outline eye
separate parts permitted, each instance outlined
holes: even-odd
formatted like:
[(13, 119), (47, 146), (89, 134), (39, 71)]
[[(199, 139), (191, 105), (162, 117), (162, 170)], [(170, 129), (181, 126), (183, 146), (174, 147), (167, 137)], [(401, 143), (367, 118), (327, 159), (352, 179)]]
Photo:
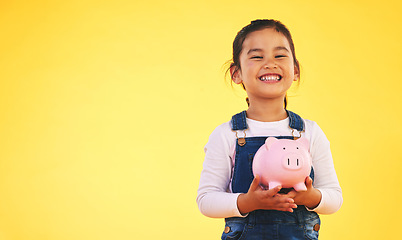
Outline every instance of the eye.
[(275, 58), (281, 58), (288, 57), (286, 55), (276, 55)]
[(284, 150), (287, 148), (283, 147), (283, 151)]
[(262, 59), (264, 57), (260, 56), (253, 56), (249, 59)]
[(297, 146), (296, 149), (299, 149)]

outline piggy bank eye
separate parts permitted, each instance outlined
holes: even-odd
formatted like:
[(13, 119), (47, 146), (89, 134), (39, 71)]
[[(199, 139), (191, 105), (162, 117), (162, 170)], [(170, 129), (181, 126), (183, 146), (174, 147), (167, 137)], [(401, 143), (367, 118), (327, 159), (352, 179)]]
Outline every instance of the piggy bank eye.
[(299, 149), (297, 146), (296, 149)]
[(283, 150), (285, 150), (285, 147), (283, 147)]

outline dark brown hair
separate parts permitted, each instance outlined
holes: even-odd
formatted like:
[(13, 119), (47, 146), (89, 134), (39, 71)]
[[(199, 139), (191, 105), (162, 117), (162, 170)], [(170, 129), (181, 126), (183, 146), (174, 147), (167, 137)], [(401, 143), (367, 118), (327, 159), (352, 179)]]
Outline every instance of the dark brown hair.
[[(248, 35), (253, 32), (261, 30), (267, 28), (273, 28), (278, 32), (283, 34), (288, 40), (293, 57), (294, 64), (300, 75), (300, 68), (299, 63), (296, 57), (294, 45), (291, 34), (287, 27), (279, 21), (271, 19), (258, 19), (253, 21), (248, 25), (242, 28), (237, 34), (233, 42), (233, 54), (230, 66), (225, 73), (228, 73), (233, 66), (235, 68), (233, 72), (231, 72), (231, 78), (233, 79), (234, 74), (241, 69), (240, 62), (240, 57), (243, 47), (243, 43)], [(285, 96), (284, 103), (285, 109), (287, 105), (287, 99)], [(248, 99), (246, 99), (246, 100), (249, 105)]]

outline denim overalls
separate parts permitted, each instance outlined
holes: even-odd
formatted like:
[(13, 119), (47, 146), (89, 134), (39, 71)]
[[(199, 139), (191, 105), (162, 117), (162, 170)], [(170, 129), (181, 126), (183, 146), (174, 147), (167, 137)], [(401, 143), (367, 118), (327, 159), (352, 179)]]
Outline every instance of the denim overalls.
[[(308, 211), (304, 206), (298, 206), (293, 213), (273, 210), (257, 210), (249, 213), (247, 217), (243, 218), (239, 217), (225, 218), (225, 229), (222, 235), (222, 239), (245, 239), (249, 240), (278, 239), (318, 239), (318, 232), (320, 225), (320, 220), (317, 213)], [(235, 164), (233, 172), (232, 185), (232, 189), (233, 193), (247, 193), (250, 185), (254, 177), (252, 171), (252, 164), (253, 158), (256, 152), (265, 142), (267, 137), (247, 137), (241, 138), (237, 137), (236, 146)], [(245, 131), (248, 127), (246, 121), (246, 110), (233, 116), (231, 121), (232, 131)], [(289, 118), (289, 126), (293, 131), (304, 132), (304, 123), (300, 116), (290, 111), (286, 110)], [(294, 139), (294, 136), (274, 136), (278, 139)], [(314, 181), (314, 172), (312, 167), (310, 176)]]

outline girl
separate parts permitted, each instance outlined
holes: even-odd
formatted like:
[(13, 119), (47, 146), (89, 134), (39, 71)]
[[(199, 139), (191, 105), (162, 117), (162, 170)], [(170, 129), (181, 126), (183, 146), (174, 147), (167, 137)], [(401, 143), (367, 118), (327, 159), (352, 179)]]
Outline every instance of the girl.
[[(281, 22), (274, 20), (255, 20), (238, 32), (233, 44), (233, 62), (228, 70), (234, 83), (242, 85), (247, 94), (248, 109), (233, 116), (231, 120), (219, 126), (213, 131), (205, 148), (205, 158), (198, 191), (197, 201), (200, 211), (208, 217), (225, 218), (226, 225), (221, 239), (318, 239), (318, 231), (320, 227), (320, 220), (318, 214), (330, 214), (336, 212), (342, 204), (342, 192), (334, 168), (328, 140), (317, 124), (310, 120), (303, 119), (293, 112), (286, 110), (286, 94), (292, 83), (299, 80), (300, 72), (299, 63), (296, 58), (294, 46), (290, 32)], [(253, 156), (268, 136), (292, 139), (301, 136), (309, 140), (313, 167), (309, 176), (305, 181), (308, 190), (297, 192), (293, 189), (279, 192), (281, 187), (265, 190), (259, 186), (259, 176), (254, 176), (251, 169)]]

